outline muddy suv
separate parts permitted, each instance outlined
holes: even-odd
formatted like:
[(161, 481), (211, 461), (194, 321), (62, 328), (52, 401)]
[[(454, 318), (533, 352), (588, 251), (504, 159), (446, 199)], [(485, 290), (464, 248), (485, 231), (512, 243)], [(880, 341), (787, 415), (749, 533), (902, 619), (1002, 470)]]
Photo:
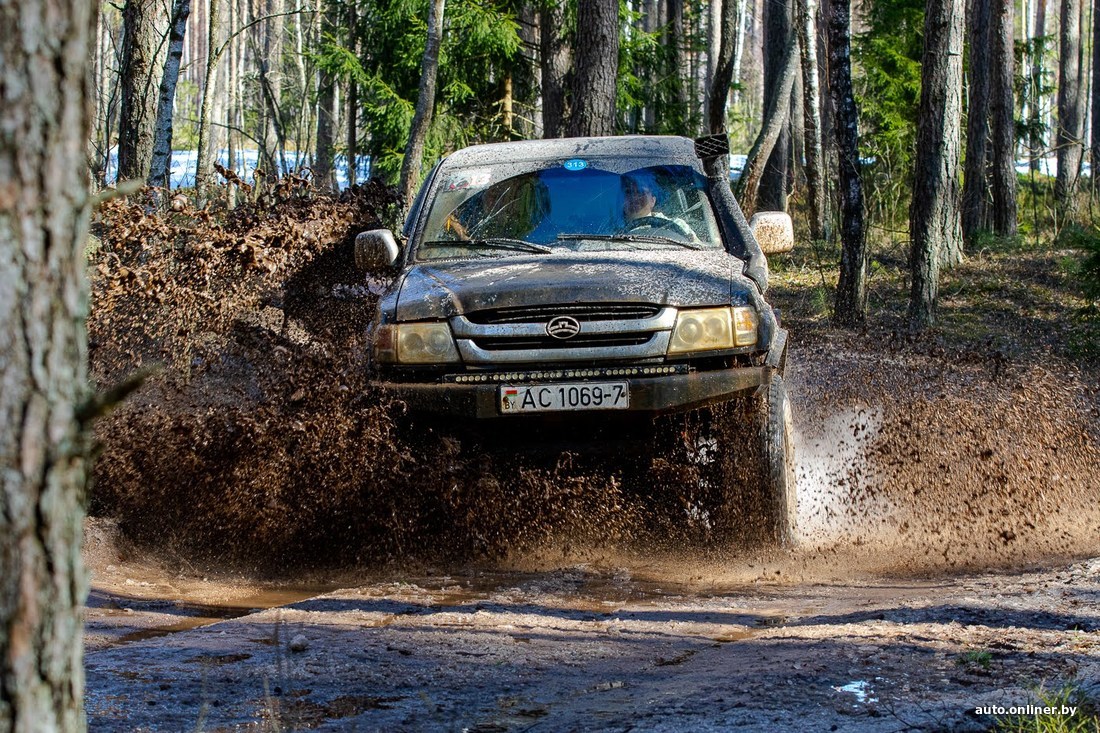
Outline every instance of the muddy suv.
[(719, 453), (727, 463), (755, 465), (753, 488), (765, 501), (773, 538), (788, 544), (794, 537), (795, 500), (790, 437), (790, 411), (783, 379), (788, 336), (765, 297), (768, 281), (767, 253), (789, 251), (794, 239), (787, 214), (760, 213), (747, 223), (730, 190), (727, 168), (728, 145), (724, 135), (699, 139), (637, 136), (516, 142), (469, 147), (447, 157), (427, 176), (402, 230), (403, 247), (389, 230), (364, 231), (356, 239), (355, 260), (362, 269), (395, 275), (380, 300), (371, 335), (371, 362), (381, 383), (414, 410), (509, 422), (510, 430), (551, 416), (593, 421), (624, 414), (711, 413), (722, 405), (739, 430), (697, 439), (688, 461)]

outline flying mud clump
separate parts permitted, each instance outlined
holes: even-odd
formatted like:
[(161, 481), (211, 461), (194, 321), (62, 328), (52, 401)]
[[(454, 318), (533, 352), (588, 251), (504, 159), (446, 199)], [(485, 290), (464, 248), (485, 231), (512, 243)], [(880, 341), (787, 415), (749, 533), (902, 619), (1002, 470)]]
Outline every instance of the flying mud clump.
[(364, 362), (364, 333), (378, 289), (352, 267), (353, 236), (395, 214), (395, 192), (378, 184), (356, 187), (337, 200), (319, 195), (301, 180), (264, 203), (248, 204), (230, 212), (198, 210), (178, 198), (165, 213), (138, 196), (106, 203), (95, 222), (96, 245), (90, 255), (93, 292), (89, 331), (90, 372), (100, 390), (111, 389), (153, 363), (161, 366), (139, 391), (97, 424), (98, 455), (91, 498), (91, 513), (117, 518), (124, 535), (141, 546), (203, 562), (276, 571), (299, 565), (418, 558), (428, 560), (493, 554), (547, 537), (560, 528), (614, 540), (627, 523), (616, 478), (572, 472), (569, 458), (504, 460), (463, 449), (463, 436), (411, 420), (369, 385)]

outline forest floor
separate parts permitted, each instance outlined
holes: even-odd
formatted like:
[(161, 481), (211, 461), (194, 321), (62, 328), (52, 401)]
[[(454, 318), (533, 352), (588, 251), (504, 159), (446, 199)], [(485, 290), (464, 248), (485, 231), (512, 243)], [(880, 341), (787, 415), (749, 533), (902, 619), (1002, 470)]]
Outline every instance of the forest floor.
[[(1081, 349), (1071, 251), (1016, 245), (979, 251), (945, 278), (938, 330), (915, 339), (904, 330), (904, 265), (885, 248), (872, 267), (868, 329), (836, 331), (824, 316), (836, 266), (809, 249), (773, 266), (774, 298), (792, 335), (788, 380), (796, 409), (800, 546), (790, 552), (752, 550), (708, 533), (692, 508), (669, 503), (664, 489), (630, 486), (624, 468), (563, 456), (547, 463), (480, 452), (478, 443), (428, 430), (358, 383), (353, 354), (372, 289), (316, 247), (315, 214), (303, 206), (280, 231), (305, 231), (300, 260), (289, 240), (272, 252), (247, 232), (217, 231), (233, 262), (194, 247), (195, 283), (235, 283), (217, 307), (158, 273), (147, 252), (127, 260), (122, 243), (168, 229), (177, 269), (191, 222), (158, 220), (126, 208), (105, 226), (92, 328), (92, 372), (102, 385), (158, 356), (170, 365), (97, 429), (102, 446), (84, 554), (93, 576), (87, 615), (87, 712), (93, 730), (722, 730), (989, 730), (999, 716), (975, 714), (977, 707), (1023, 705), (1056, 698), (1091, 716), (1100, 670), (1100, 393)], [(140, 305), (144, 332), (118, 333), (120, 320)], [(238, 276), (242, 252), (256, 281)]]

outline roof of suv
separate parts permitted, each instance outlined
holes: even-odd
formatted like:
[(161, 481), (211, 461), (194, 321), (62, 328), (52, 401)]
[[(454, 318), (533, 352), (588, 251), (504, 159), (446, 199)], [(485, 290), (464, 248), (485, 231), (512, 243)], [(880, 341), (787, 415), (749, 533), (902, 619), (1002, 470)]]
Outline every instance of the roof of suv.
[(556, 159), (579, 157), (655, 157), (678, 160), (683, 164), (699, 168), (700, 162), (695, 153), (694, 142), (687, 138), (675, 136), (654, 136), (633, 135), (627, 136), (568, 138), (519, 141), (478, 145), (458, 150), (445, 159), (444, 165), (448, 167), (492, 164), (506, 161)]

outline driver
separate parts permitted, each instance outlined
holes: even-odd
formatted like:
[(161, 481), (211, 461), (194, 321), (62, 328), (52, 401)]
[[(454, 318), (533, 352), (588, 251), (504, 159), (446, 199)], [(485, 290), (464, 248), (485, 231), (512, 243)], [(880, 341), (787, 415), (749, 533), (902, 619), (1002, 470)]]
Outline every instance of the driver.
[(639, 232), (645, 229), (662, 229), (674, 231), (694, 242), (699, 240), (690, 225), (682, 219), (668, 216), (657, 209), (658, 195), (661, 189), (650, 171), (636, 171), (623, 176), (625, 231)]

